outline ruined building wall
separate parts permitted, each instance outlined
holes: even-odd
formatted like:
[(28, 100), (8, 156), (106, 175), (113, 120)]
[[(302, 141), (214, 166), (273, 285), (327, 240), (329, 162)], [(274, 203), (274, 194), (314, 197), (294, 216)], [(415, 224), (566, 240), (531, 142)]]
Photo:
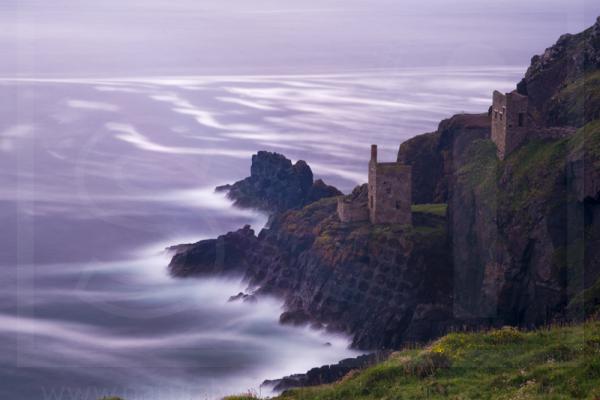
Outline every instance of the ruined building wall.
[(412, 180), (412, 171), (410, 166), (405, 165), (398, 163), (377, 163), (377, 148), (374, 146), (372, 150), (372, 155), (369, 167), (368, 200), (370, 220), (373, 224), (412, 224), (412, 212), (411, 208), (412, 200), (411, 184)]
[(348, 223), (355, 222), (369, 221), (369, 211), (366, 202), (362, 202), (345, 196), (342, 196), (338, 198), (337, 210), (340, 221)]
[(369, 221), (373, 224), (412, 224), (412, 167), (398, 163), (377, 163), (377, 146), (373, 145), (371, 151), (371, 160), (369, 164), (369, 184), (357, 187), (350, 195), (337, 197), (337, 213), (340, 221), (345, 223)]
[(493, 101), (491, 119), (491, 133), (492, 141), (496, 144), (499, 158), (503, 159), (505, 154), (506, 128), (503, 119), (503, 112), (506, 108), (506, 96), (498, 91), (494, 91), (493, 96)]
[(493, 103), (491, 112), (492, 138), (497, 147), (499, 159), (503, 159), (522, 144), (526, 140), (528, 132), (528, 98), (515, 92), (505, 94), (495, 91), (493, 94)]

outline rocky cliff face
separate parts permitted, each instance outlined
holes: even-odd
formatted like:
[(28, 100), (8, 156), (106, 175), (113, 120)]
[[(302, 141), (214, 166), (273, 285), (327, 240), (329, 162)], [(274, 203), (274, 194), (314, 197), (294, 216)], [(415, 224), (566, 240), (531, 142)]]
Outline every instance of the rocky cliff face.
[[(598, 199), (600, 195), (600, 60), (600, 18), (594, 26), (577, 35), (564, 35), (541, 56), (535, 56), (525, 76), (518, 86), (518, 91), (529, 96), (531, 111), (538, 124), (529, 135), (533, 138), (502, 162), (495, 157), (495, 145), (488, 140), (473, 140), (453, 144), (454, 154), (449, 181), (449, 229), (455, 275), (454, 288), (455, 314), (461, 318), (487, 318), (507, 324), (533, 326), (559, 319), (576, 319), (597, 311), (597, 306), (587, 307), (580, 304), (586, 296), (600, 304), (600, 287), (596, 288), (600, 272), (599, 254)], [(564, 138), (547, 134), (549, 128), (557, 125), (581, 127), (576, 133)]]
[[(491, 322), (531, 326), (554, 320), (581, 317), (597, 311), (600, 298), (598, 240), (598, 199), (600, 195), (600, 167), (597, 148), (600, 132), (600, 26), (600, 18), (593, 27), (577, 35), (564, 35), (540, 56), (535, 56), (525, 76), (518, 86), (518, 91), (529, 96), (531, 111), (537, 123), (530, 135), (535, 138), (502, 163), (495, 157), (495, 145), (489, 141), (488, 120), (473, 125), (473, 116), (457, 116), (443, 122), (437, 132), (416, 137), (402, 144), (398, 160), (413, 165), (414, 202), (448, 201), (449, 215), (448, 226), (454, 270), (454, 315), (460, 319), (487, 320)], [(567, 138), (547, 133), (556, 126), (580, 126), (579, 132)], [(466, 129), (465, 122), (475, 129)]]
[(426, 203), (447, 199), (449, 212), (448, 228), (453, 269), (453, 315), (458, 320), (497, 325), (506, 324), (532, 326), (557, 320), (577, 318), (597, 312), (600, 304), (600, 253), (599, 217), (600, 179), (600, 128), (599, 121), (588, 123), (573, 136), (561, 139), (532, 140), (502, 163), (497, 159), (495, 146), (487, 137), (486, 128), (467, 129), (464, 124), (474, 116), (457, 116), (442, 123), (438, 132), (417, 137), (403, 144), (399, 153), (399, 160), (412, 164), (414, 184), (422, 183), (425, 188), (414, 201)]
[(454, 268), (455, 312), (458, 318), (486, 318), (512, 325), (534, 326), (560, 319), (578, 318), (583, 315), (564, 315), (566, 307), (576, 294), (594, 284), (600, 275), (598, 238), (598, 193), (595, 183), (600, 175), (600, 155), (597, 151), (600, 135), (599, 125), (595, 124), (580, 130), (575, 136), (567, 139), (529, 142), (503, 162), (496, 160), (494, 143), (487, 140), (478, 140), (467, 146), (455, 162), (449, 201), (449, 227)]
[(281, 212), (291, 209), (300, 208), (322, 198), (342, 195), (337, 189), (327, 185), (321, 180), (313, 181), (313, 174), (311, 169), (304, 161), (300, 160), (294, 164), (281, 154), (261, 151), (252, 157), (251, 176), (234, 184), (217, 187), (217, 191), (226, 191), (229, 198), (233, 200), (238, 207), (253, 208), (271, 212)]
[(398, 154), (397, 161), (412, 166), (413, 204), (436, 203), (446, 203), (448, 199), (449, 183), (453, 168), (454, 152), (476, 139), (488, 138), (491, 134), (490, 119), (487, 114), (479, 114), (475, 115), (461, 114), (442, 121), (439, 125), (437, 131), (417, 136), (401, 144)]
[(556, 44), (546, 49), (543, 54), (534, 56), (524, 78), (517, 86), (519, 92), (529, 96), (530, 104), (530, 110), (538, 123), (543, 126), (559, 126), (566, 125), (580, 127), (591, 120), (600, 118), (600, 94), (589, 85), (598, 87), (600, 76), (597, 71), (600, 67), (600, 17), (594, 26), (576, 35), (566, 34), (560, 37)]
[(257, 289), (257, 294), (275, 294), (285, 299), (285, 311), (280, 318), (283, 323), (303, 323), (310, 322), (352, 335), (354, 346), (366, 349), (395, 347), (407, 341), (423, 341), (436, 336), (445, 331), (451, 323), (450, 297), (452, 280), (451, 267), (449, 263), (444, 218), (426, 213), (414, 213), (415, 227), (389, 225), (373, 226), (368, 223), (341, 224), (336, 214), (336, 199), (324, 199), (297, 211), (290, 211), (275, 217), (270, 228), (262, 230), (257, 238), (249, 228), (225, 235), (215, 240), (203, 241), (182, 250), (173, 257), (170, 267), (175, 277), (203, 274), (227, 274), (234, 272), (244, 275), (251, 288)]

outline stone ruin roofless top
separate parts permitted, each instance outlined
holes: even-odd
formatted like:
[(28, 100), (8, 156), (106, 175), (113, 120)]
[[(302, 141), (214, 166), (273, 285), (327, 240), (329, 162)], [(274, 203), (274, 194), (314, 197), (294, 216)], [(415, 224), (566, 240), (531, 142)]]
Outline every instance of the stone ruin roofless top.
[(369, 163), (368, 194), (366, 200), (360, 192), (355, 190), (351, 195), (338, 198), (338, 216), (342, 222), (356, 222), (369, 220), (373, 224), (397, 224), (408, 225), (412, 224), (412, 213), (411, 209), (412, 199), (412, 170), (410, 166), (395, 162), (379, 163), (377, 145), (371, 145), (371, 159)]
[(529, 109), (529, 100), (527, 96), (521, 94), (516, 91), (504, 94), (494, 90), (493, 97), (493, 102), (489, 112), (491, 120), (491, 138), (497, 147), (497, 152), (499, 159), (503, 160), (513, 152), (520, 147), (529, 139), (559, 139), (571, 136), (576, 133), (577, 128), (572, 126), (548, 126), (542, 121), (533, 117)]
[(510, 93), (503, 94), (494, 90), (493, 97), (493, 102), (491, 110), (491, 136), (492, 140), (497, 146), (498, 157), (502, 160), (521, 145), (527, 139), (529, 132), (528, 97), (514, 91)]

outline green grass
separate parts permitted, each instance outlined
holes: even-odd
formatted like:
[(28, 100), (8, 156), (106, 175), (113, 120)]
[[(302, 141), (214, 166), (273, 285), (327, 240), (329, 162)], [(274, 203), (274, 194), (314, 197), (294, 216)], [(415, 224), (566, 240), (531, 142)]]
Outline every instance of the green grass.
[(496, 154), (496, 146), (489, 140), (481, 140), (473, 142), (467, 151), (466, 162), (460, 166), (457, 175), (461, 187), (477, 193), (480, 198), (485, 199), (486, 205), (491, 211), (499, 208), (515, 213), (524, 210), (531, 204), (542, 204), (551, 205), (547, 200), (557, 199), (561, 200), (565, 197), (554, 193), (557, 189), (557, 184), (564, 173), (571, 143), (569, 139), (551, 141), (545, 140), (532, 140), (508, 156), (504, 163), (498, 160)]
[(412, 205), (412, 213), (422, 213), (431, 214), (442, 217), (446, 216), (447, 207), (447, 203), (440, 203), (436, 204), (420, 204)]
[(497, 172), (498, 168), (497, 151), (496, 145), (490, 139), (480, 139), (472, 142), (468, 147), (461, 166), (460, 161), (457, 173), (457, 177), (461, 183), (465, 184), (465, 186), (474, 189), (491, 185), (495, 186), (497, 181)]
[[(387, 399), (391, 400), (410, 399), (487, 399), (491, 400), (530, 399), (550, 400), (583, 399), (596, 400), (600, 398), (600, 322), (590, 322), (583, 325), (564, 327), (556, 327), (529, 332), (524, 332), (509, 328), (479, 333), (452, 333), (425, 347), (397, 352), (383, 363), (360, 372), (352, 373), (339, 383), (316, 387), (290, 390), (277, 398), (281, 400), (364, 400)], [(253, 397), (236, 397), (237, 400), (245, 400)]]
[(600, 119), (587, 124), (582, 128), (578, 130), (577, 134), (571, 139), (571, 145), (573, 149), (573, 154), (580, 156), (585, 156), (594, 162), (594, 167), (600, 167)]
[(256, 394), (252, 393), (246, 393), (248, 394), (244, 394), (229, 396), (224, 397), (223, 400), (255, 400), (259, 398)]
[(598, 118), (598, 110), (600, 110), (600, 71), (596, 70), (584, 73), (585, 74), (575, 81), (570, 83), (560, 90), (561, 91), (552, 98), (552, 106), (550, 112), (558, 122), (574, 123), (578, 126)]
[(511, 181), (511, 190), (500, 193), (505, 204), (509, 209), (516, 211), (524, 209), (530, 204), (547, 202), (548, 206), (553, 203), (548, 200), (564, 201), (566, 194), (555, 193), (557, 189), (561, 190), (562, 186), (557, 185), (564, 173), (568, 159), (570, 144), (568, 139), (553, 141), (532, 140), (507, 158), (504, 172)]

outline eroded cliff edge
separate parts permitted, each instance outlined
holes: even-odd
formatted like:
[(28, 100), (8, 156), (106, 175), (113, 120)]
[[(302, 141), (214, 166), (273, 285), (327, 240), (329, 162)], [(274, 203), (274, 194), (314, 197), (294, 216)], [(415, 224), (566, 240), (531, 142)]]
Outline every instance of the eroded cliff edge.
[(336, 198), (327, 198), (314, 203), (300, 210), (292, 210), (276, 216), (268, 229), (263, 229), (257, 237), (253, 230), (247, 227), (212, 240), (200, 242), (174, 256), (170, 267), (175, 276), (227, 274), (243, 275), (256, 294), (274, 294), (285, 299), (286, 310), (281, 316), (282, 322), (293, 323), (311, 322), (352, 335), (354, 346), (369, 349), (394, 347), (405, 341), (422, 340), (436, 336), (447, 329), (446, 325), (450, 319), (451, 267), (449, 263), (445, 220), (437, 210), (414, 213), (415, 227), (391, 225), (372, 227), (369, 222), (342, 224), (336, 216)]
[[(282, 322), (319, 324), (352, 335), (354, 345), (361, 348), (394, 348), (411, 341), (426, 341), (450, 329), (508, 324), (529, 327), (560, 321), (582, 319), (596, 313), (600, 304), (600, 125), (600, 56), (600, 21), (585, 32), (563, 38), (541, 56), (536, 57), (517, 90), (530, 96), (536, 124), (527, 143), (503, 160), (498, 159), (494, 142), (490, 141), (490, 122), (488, 114), (458, 115), (441, 122), (437, 131), (411, 139), (401, 145), (397, 160), (413, 166), (414, 226), (372, 225), (368, 223), (342, 224), (335, 211), (335, 189), (327, 190), (325, 198), (311, 204), (308, 182), (290, 186), (303, 188), (300, 204), (263, 201), (274, 191), (264, 189), (264, 183), (247, 186), (260, 189), (244, 193), (251, 205), (265, 205), (276, 211), (269, 227), (257, 235), (248, 227), (211, 240), (179, 248), (169, 267), (175, 276), (227, 274), (243, 275), (256, 294), (267, 293), (283, 297), (287, 310), (281, 317)], [(559, 135), (549, 134), (548, 127), (559, 127)], [(447, 203), (447, 208), (429, 203)], [(357, 188), (359, 197), (365, 188)]]

